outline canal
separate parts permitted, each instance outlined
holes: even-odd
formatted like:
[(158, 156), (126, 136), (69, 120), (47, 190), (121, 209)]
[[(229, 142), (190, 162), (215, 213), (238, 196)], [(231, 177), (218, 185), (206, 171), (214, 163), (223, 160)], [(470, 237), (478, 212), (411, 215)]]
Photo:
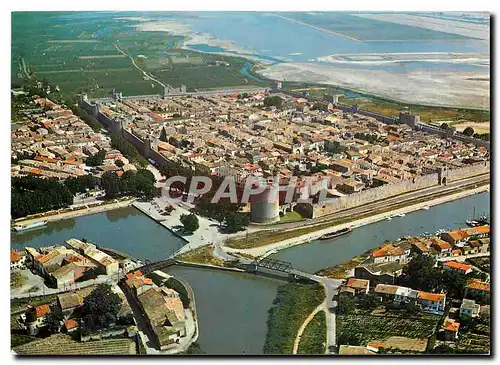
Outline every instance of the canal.
[[(181, 267), (173, 267), (167, 271), (188, 281), (194, 289), (200, 327), (200, 335), (198, 341), (203, 351), (212, 355), (234, 354), (261, 354), (265, 339), (267, 313), (275, 297), (280, 281), (251, 275)], [(311, 272), (340, 263), (371, 248), (379, 245), (385, 240), (394, 240), (405, 234), (416, 235), (426, 232), (433, 233), (438, 229), (451, 229), (465, 226), (464, 220), (471, 218), (475, 206), (477, 215), (490, 212), (490, 194), (486, 192), (409, 214), (404, 217), (380, 222), (355, 229), (351, 234), (328, 241), (318, 241), (290, 248), (274, 255), (272, 257), (292, 262), (295, 267)], [(101, 245), (111, 247), (142, 259), (148, 258), (153, 260), (167, 257), (182, 245), (181, 241), (167, 230), (132, 207), (50, 224), (48, 228), (12, 235), (12, 247), (19, 249), (25, 246), (39, 247), (61, 243), (71, 237), (86, 237)]]
[(168, 257), (184, 244), (178, 237), (133, 207), (126, 207), (101, 213), (49, 223), (47, 227), (40, 228), (18, 233), (11, 233), (11, 247), (19, 250), (26, 246), (37, 248), (47, 246), (64, 244), (65, 240), (73, 237), (79, 239), (84, 238), (89, 239), (100, 246), (110, 247), (142, 260), (148, 259), (152, 261)]
[(426, 232), (433, 234), (439, 229), (454, 229), (466, 226), (465, 220), (470, 219), (476, 206), (476, 218), (482, 214), (489, 214), (490, 206), (490, 198), (489, 191), (432, 207), (428, 210), (421, 210), (409, 213), (404, 217), (396, 217), (389, 221), (385, 220), (354, 229), (352, 233), (329, 240), (323, 241), (316, 240), (308, 244), (292, 247), (270, 256), (275, 259), (291, 262), (295, 268), (312, 273), (324, 268), (334, 266), (381, 244), (386, 240), (395, 240), (405, 235), (412, 235), (416, 236)]

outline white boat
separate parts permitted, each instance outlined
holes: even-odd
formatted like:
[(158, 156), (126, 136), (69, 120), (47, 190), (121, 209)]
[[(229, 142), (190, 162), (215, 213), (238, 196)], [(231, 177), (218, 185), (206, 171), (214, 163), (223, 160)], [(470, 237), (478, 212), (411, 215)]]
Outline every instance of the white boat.
[(390, 221), (391, 219), (392, 221), (392, 217), (387, 217), (386, 220)]
[(429, 206), (425, 206), (420, 209), (424, 210), (428, 210), (431, 208)]
[(400, 214), (396, 214), (395, 216), (400, 217), (405, 217), (405, 213), (398, 213)]
[(16, 225), (13, 227), (12, 228), (13, 231), (20, 232), (25, 231), (31, 229), (42, 227), (47, 225), (47, 221), (41, 221), (39, 222), (33, 223), (25, 225)]

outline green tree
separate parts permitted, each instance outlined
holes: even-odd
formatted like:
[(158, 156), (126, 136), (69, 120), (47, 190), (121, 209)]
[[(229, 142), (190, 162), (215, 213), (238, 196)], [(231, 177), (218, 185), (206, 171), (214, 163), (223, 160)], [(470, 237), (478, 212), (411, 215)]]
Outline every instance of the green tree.
[(117, 319), (117, 315), (121, 307), (122, 302), (120, 296), (112, 291), (110, 286), (106, 284), (99, 284), (84, 300), (81, 313), (82, 313), (82, 329), (87, 333), (92, 332), (109, 327), (112, 324), (116, 323)]
[(116, 160), (115, 161), (115, 165), (120, 168), (121, 168), (125, 165), (123, 161), (118, 159)]
[(269, 96), (265, 98), (263, 104), (267, 107), (274, 106), (277, 108), (281, 108), (283, 101), (283, 100), (280, 96), (274, 95), (276, 96)]
[(223, 224), (223, 229), (225, 233), (235, 233), (239, 231), (243, 230), (248, 226), (249, 222), (248, 215), (241, 213), (229, 212), (225, 217)]
[(180, 216), (180, 220), (183, 225), (185, 230), (189, 232), (194, 232), (199, 228), (199, 224), (198, 217), (193, 213), (189, 214), (183, 214)]
[(440, 126), (441, 129), (448, 129), (449, 127), (450, 126), (446, 123), (442, 123)]
[(100, 150), (96, 155), (90, 156), (86, 159), (85, 163), (87, 166), (91, 166), (93, 167), (102, 165), (102, 164), (104, 161), (106, 155), (106, 151), (104, 150)]
[(112, 171), (108, 171), (102, 174), (101, 181), (101, 185), (103, 189), (104, 189), (106, 193), (106, 197), (112, 199), (118, 197), (122, 191), (123, 187), (122, 182), (116, 173)]
[(355, 303), (354, 298), (347, 294), (343, 294), (345, 295), (340, 295), (337, 302), (338, 304), (338, 309), (339, 313), (347, 315), (351, 313), (355, 308)]
[(49, 333), (58, 333), (60, 330), (62, 326), (64, 318), (61, 312), (52, 310), (46, 316), (46, 321), (47, 329)]
[(410, 262), (404, 270), (404, 274), (401, 280), (401, 285), (403, 285), (415, 289), (426, 291), (431, 291), (439, 286), (440, 274), (439, 270), (435, 268), (435, 261), (432, 256), (416, 255)]
[(52, 179), (47, 179), (31, 176), (15, 177), (11, 179), (11, 215), (13, 219), (19, 218), (28, 215), (67, 207), (73, 203), (73, 194), (63, 183)]
[(182, 302), (185, 309), (189, 308), (190, 300), (186, 289), (182, 283), (178, 280), (172, 277), (166, 280), (164, 285), (168, 288), (175, 290), (179, 295), (180, 299)]
[(470, 137), (471, 136), (473, 136), (475, 132), (473, 128), (469, 126), (464, 129), (463, 134)]
[(86, 191), (87, 189), (91, 189), (94, 187), (94, 183), (93, 178), (91, 175), (82, 175), (84, 176), (72, 177), (71, 177), (64, 181), (64, 185), (70, 190), (73, 195), (75, 195), (78, 193), (82, 193)]
[(365, 295), (360, 298), (360, 307), (364, 309), (369, 310), (373, 309), (379, 306), (380, 302), (377, 298), (373, 293), (370, 293)]

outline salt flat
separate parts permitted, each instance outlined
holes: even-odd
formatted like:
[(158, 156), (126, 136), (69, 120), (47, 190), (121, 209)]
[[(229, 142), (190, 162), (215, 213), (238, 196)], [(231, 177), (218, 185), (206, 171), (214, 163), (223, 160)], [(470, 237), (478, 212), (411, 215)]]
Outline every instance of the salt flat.
[(352, 69), (347, 67), (310, 63), (288, 63), (274, 65), (259, 71), (263, 76), (276, 80), (323, 83), (370, 93), (405, 102), (418, 104), (489, 109), (490, 88), (489, 75), (489, 68), (485, 68), (484, 72), (477, 71), (437, 70), (416, 70), (403, 73), (384, 70)]

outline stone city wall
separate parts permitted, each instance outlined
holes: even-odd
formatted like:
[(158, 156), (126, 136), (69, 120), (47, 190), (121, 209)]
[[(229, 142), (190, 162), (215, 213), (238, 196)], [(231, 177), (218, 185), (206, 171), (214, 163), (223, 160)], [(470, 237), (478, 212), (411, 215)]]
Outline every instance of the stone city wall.
[(392, 184), (389, 184), (334, 199), (330, 202), (320, 204), (298, 203), (295, 209), (297, 211), (307, 218), (314, 218), (338, 212), (344, 210), (357, 207), (380, 200), (385, 199), (406, 193), (434, 186), (483, 174), (490, 173), (490, 163), (486, 161), (472, 165), (453, 169), (447, 169), (441, 172), (421, 176), (411, 180), (406, 180)]
[(490, 161), (485, 161), (471, 165), (453, 169), (448, 169), (442, 172), (440, 179), (441, 183), (444, 177), (446, 177), (446, 182), (449, 182), (459, 180), (478, 175), (490, 173)]

